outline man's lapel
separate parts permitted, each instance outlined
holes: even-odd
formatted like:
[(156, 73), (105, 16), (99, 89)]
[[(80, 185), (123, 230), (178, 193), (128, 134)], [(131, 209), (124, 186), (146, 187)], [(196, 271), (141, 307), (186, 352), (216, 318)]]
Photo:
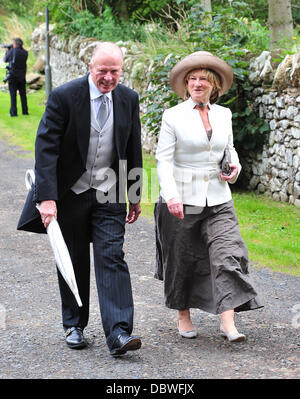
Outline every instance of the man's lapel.
[(121, 147), (124, 142), (125, 137), (121, 137), (128, 132), (126, 128), (128, 116), (127, 115), (127, 111), (128, 107), (124, 98), (120, 93), (118, 85), (112, 93), (113, 102), (114, 116), (114, 135), (117, 154), (118, 158), (121, 159), (122, 155)]
[(91, 116), (90, 105), (90, 99), (88, 79), (88, 74), (82, 78), (81, 85), (77, 94), (73, 97), (74, 105), (74, 110), (76, 125), (76, 129), (78, 146), (84, 166), (86, 164), (90, 135), (90, 129), (91, 121), (90, 114)]

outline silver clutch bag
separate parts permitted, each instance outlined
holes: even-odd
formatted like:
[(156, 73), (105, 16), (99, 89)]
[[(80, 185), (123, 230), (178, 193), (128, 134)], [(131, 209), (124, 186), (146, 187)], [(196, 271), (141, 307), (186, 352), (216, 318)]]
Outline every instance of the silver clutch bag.
[(224, 153), (224, 155), (221, 161), (221, 170), (223, 175), (225, 176), (229, 176), (231, 173), (231, 166), (230, 168), (231, 158), (230, 152), (228, 146), (228, 144), (225, 148)]

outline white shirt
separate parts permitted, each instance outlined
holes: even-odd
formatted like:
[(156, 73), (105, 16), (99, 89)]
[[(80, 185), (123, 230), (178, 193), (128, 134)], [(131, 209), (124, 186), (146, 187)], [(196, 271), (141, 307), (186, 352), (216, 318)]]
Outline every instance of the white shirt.
[[(96, 86), (93, 81), (91, 76), (90, 74), (88, 78), (90, 94), (91, 107), (91, 111), (93, 114), (94, 119), (97, 120), (97, 117), (100, 106), (102, 102), (103, 94)], [(108, 92), (110, 93), (105, 93), (106, 98), (108, 99), (107, 103), (108, 107), (108, 112), (110, 113), (111, 108), (113, 104), (112, 97), (112, 92)]]

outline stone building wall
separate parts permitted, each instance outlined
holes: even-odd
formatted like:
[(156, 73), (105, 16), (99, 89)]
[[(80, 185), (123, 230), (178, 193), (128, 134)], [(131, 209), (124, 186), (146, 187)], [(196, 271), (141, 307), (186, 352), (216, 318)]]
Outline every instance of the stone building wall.
[(248, 157), (243, 160), (244, 171), (249, 179), (249, 188), (268, 195), (277, 201), (288, 202), (300, 207), (300, 53), (286, 57), (274, 71), (270, 61), (271, 57), (267, 51), (250, 64), (251, 71), (250, 80), (257, 86), (253, 92), (253, 105), (258, 108), (259, 116), (267, 121), (270, 129), (267, 133), (266, 141), (260, 153), (250, 153)]
[[(274, 200), (288, 202), (300, 207), (300, 52), (292, 56), (287, 56), (277, 69), (273, 69), (270, 53), (265, 51), (250, 64), (250, 80), (256, 87), (253, 92), (253, 105), (258, 108), (260, 116), (269, 122), (270, 131), (265, 133), (267, 135), (265, 145), (260, 153), (249, 153), (246, 158), (241, 159), (244, 175), (249, 183), (248, 188), (271, 196)], [(51, 33), (50, 37), (51, 55), (51, 64), (53, 87), (57, 86), (72, 79), (82, 76), (88, 72), (88, 65), (92, 52), (99, 41), (78, 37), (66, 40)], [(147, 82), (137, 76), (147, 76), (147, 72), (151, 69), (151, 65), (142, 65), (138, 60), (138, 56), (142, 49), (131, 43), (118, 43), (122, 49), (124, 56), (124, 73), (121, 82), (140, 92), (147, 86)], [(42, 26), (33, 33), (32, 40), (33, 46), (37, 52), (42, 50), (45, 37), (45, 30)], [(155, 152), (156, 140), (142, 128), (143, 147), (148, 151)]]

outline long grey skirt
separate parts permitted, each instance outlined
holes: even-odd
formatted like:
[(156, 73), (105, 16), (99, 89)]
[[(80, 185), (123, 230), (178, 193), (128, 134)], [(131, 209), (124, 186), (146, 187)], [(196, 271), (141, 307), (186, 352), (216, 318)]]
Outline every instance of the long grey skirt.
[(223, 204), (210, 207), (201, 208), (184, 205), (184, 219), (178, 219), (170, 213), (164, 200), (160, 197), (156, 203), (154, 211), (156, 239), (156, 267), (154, 277), (164, 281), (165, 305), (170, 308), (180, 310), (192, 308), (197, 308), (213, 314), (219, 314), (227, 310), (233, 309), (237, 312), (255, 309), (262, 307), (257, 297), (257, 293), (254, 288), (248, 270), (248, 251), (244, 242), (241, 237), (233, 202), (232, 200)]

